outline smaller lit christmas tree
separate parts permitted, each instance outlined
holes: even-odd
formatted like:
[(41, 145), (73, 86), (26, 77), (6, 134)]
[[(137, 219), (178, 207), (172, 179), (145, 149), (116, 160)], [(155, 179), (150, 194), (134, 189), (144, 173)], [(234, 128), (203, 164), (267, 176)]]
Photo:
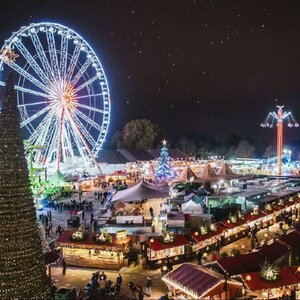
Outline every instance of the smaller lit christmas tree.
[(171, 160), (168, 151), (167, 145), (167, 141), (165, 140), (162, 141), (163, 146), (161, 149), (160, 156), (158, 159), (158, 164), (155, 170), (155, 177), (160, 181), (164, 181), (173, 177), (174, 177), (174, 171), (171, 166), (170, 162)]
[(267, 281), (275, 281), (279, 279), (280, 273), (280, 269), (274, 264), (273, 264), (267, 260), (266, 260), (261, 264), (260, 269), (260, 274), (263, 279)]

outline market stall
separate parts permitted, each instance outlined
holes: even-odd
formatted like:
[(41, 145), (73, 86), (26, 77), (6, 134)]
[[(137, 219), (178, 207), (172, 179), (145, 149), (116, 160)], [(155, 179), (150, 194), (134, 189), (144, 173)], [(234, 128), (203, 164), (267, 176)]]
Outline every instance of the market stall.
[(65, 258), (67, 265), (81, 267), (88, 267), (106, 269), (112, 269), (119, 270), (124, 264), (124, 258), (129, 251), (129, 247), (130, 237), (125, 234), (109, 234), (104, 231), (102, 234), (87, 233), (66, 231), (56, 240), (56, 246), (61, 248), (62, 256)]
[[(251, 294), (261, 299), (279, 299), (284, 295), (291, 296), (292, 292), (294, 295), (294, 299), (300, 299), (300, 276), (299, 267), (283, 267), (278, 271), (278, 275), (274, 275), (274, 279), (266, 279), (262, 273), (263, 272), (259, 272), (245, 273), (240, 275), (240, 276), (244, 283), (246, 293)], [(268, 269), (268, 273), (272, 275), (272, 269)]]
[(178, 234), (171, 237), (164, 238), (164, 236), (160, 237), (151, 238), (148, 243), (147, 248), (147, 256), (149, 263), (151, 267), (161, 267), (165, 259), (171, 258), (174, 262), (178, 263), (182, 260), (186, 252), (185, 248), (189, 243), (187, 239), (182, 235)]
[(225, 230), (220, 224), (211, 224), (210, 228), (204, 227), (205, 226), (200, 226), (199, 230), (195, 231), (195, 230), (190, 232), (190, 236), (196, 243), (192, 248), (194, 252), (201, 250), (204, 252), (210, 252), (216, 250), (221, 246), (220, 244), (221, 238)]
[(242, 283), (232, 279), (225, 279), (224, 276), (203, 266), (201, 266), (189, 263), (185, 263), (174, 270), (165, 275), (162, 279), (168, 287), (173, 298), (178, 299), (232, 299), (241, 295), (242, 289)]
[(225, 229), (222, 242), (224, 246), (231, 243), (246, 236), (253, 227), (257, 227), (258, 230), (263, 227), (263, 220), (266, 216), (266, 213), (260, 210), (254, 210), (256, 211), (246, 213), (242, 215), (238, 216), (236, 215), (232, 216), (231, 215), (227, 221), (219, 222)]

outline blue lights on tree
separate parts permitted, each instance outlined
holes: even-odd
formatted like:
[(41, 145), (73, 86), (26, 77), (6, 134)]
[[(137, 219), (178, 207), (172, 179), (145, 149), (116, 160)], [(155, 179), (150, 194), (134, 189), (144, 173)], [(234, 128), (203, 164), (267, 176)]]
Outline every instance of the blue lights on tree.
[(160, 181), (164, 181), (170, 178), (174, 177), (174, 171), (170, 163), (171, 160), (169, 154), (167, 146), (166, 147), (167, 141), (165, 140), (162, 141), (163, 146), (161, 149), (160, 156), (158, 159), (158, 164), (155, 170), (155, 177)]

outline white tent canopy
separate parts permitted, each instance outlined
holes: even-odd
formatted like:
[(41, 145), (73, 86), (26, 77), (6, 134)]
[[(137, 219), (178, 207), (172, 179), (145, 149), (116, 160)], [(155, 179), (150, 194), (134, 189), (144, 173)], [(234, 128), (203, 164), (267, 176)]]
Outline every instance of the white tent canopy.
[(145, 199), (150, 199), (165, 198), (169, 196), (169, 186), (159, 186), (148, 183), (143, 180), (141, 182), (125, 190), (120, 191), (113, 195), (111, 202), (114, 202), (119, 201), (124, 202), (139, 201)]
[(181, 205), (182, 211), (184, 213), (193, 213), (202, 214), (203, 212), (203, 210), (201, 206), (196, 203), (191, 199)]

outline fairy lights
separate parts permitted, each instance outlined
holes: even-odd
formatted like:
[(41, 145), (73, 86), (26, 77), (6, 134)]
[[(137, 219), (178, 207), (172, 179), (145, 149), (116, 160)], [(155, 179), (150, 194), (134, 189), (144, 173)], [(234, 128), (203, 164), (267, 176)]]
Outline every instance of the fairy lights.
[(23, 140), (22, 140), (19, 128), (20, 123), (13, 83), (12, 75), (9, 71), (7, 80), (5, 94), (0, 116), (0, 214), (0, 299), (49, 299), (49, 281), (46, 275), (46, 269), (44, 263), (44, 259), (35, 210), (29, 183), (27, 164), (24, 154)]

